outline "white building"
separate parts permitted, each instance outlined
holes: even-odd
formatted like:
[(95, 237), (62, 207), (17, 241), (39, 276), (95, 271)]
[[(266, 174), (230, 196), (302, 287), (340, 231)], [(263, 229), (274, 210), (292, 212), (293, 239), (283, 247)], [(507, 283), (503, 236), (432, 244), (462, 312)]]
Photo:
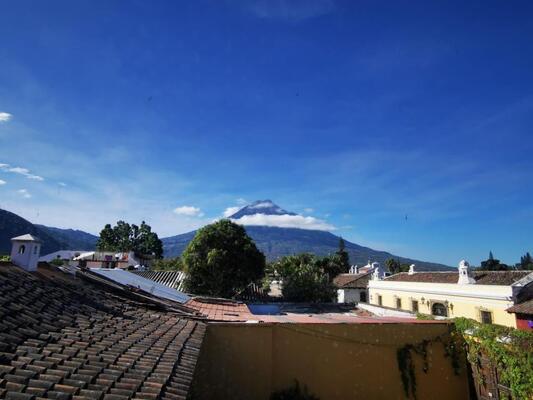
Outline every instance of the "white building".
[(10, 239), (12, 243), (11, 258), (12, 263), (28, 271), (36, 271), (39, 259), (42, 242), (38, 237), (30, 234), (27, 234)]
[(533, 272), (513, 270), (509, 271), (471, 271), (467, 262), (461, 261), (457, 271), (443, 272), (415, 272), (413, 267), (407, 272), (398, 273), (383, 279), (374, 277), (369, 282), (369, 297), (370, 303), (376, 306), (403, 311), (426, 314), (444, 318), (457, 317), (466, 317), (485, 323), (492, 323), (514, 327), (517, 326), (515, 315), (506, 311), (517, 302), (517, 298), (520, 294), (533, 289)]
[(149, 266), (154, 258), (143, 258), (139, 257), (133, 252), (106, 252), (92, 251), (83, 253), (73, 259), (73, 261), (77, 262), (79, 267), (94, 268), (108, 268), (131, 269), (141, 266)]
[(333, 283), (337, 289), (337, 303), (351, 303), (368, 302), (368, 283), (371, 276), (370, 271), (365, 273), (356, 273), (340, 274), (334, 278)]
[[(61, 260), (70, 265), (74, 258), (79, 257), (81, 254), (89, 252), (86, 250), (58, 250), (60, 251), (53, 252), (40, 257), (39, 260), (41, 262), (50, 262), (54, 260)], [(77, 261), (76, 264), (77, 266)]]

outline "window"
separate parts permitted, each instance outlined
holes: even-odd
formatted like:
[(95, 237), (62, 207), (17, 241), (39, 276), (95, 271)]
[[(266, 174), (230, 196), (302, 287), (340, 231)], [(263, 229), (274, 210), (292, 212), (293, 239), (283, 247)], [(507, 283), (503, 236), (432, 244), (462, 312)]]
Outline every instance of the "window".
[(447, 317), (448, 315), (447, 309), (445, 305), (441, 303), (434, 303), (432, 306), (432, 314), (436, 316), (440, 316)]
[(34, 255), (36, 255), (38, 251), (38, 246), (34, 246)]
[(381, 295), (377, 295), (377, 301), (379, 306), (382, 306), (382, 297)]
[(360, 292), (360, 302), (367, 302), (367, 296), (366, 292), (362, 291), (364, 292)]
[(396, 308), (401, 309), (402, 307), (402, 303), (401, 298), (396, 298)]
[(18, 250), (18, 254), (24, 254), (25, 252), (25, 245), (21, 245)]
[(419, 305), (417, 300), (412, 300), (412, 311), (416, 313), (417, 313), (419, 309)]
[(481, 322), (484, 324), (492, 324), (492, 312), (488, 311), (481, 310), (480, 313), (481, 318)]

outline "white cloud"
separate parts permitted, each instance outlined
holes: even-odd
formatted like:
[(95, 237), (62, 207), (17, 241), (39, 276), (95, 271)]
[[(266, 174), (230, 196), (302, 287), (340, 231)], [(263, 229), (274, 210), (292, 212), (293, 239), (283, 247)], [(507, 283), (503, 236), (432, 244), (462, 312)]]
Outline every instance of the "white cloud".
[(44, 178), (38, 175), (32, 174), (27, 168), (19, 167), (12, 167), (8, 164), (2, 163), (0, 163), (0, 169), (1, 169), (5, 171), (22, 175), (29, 179), (39, 181), (44, 181)]
[(58, 182), (58, 185), (64, 187), (68, 186), (67, 185), (66, 183), (62, 182)]
[(303, 210), (307, 213), (310, 213), (314, 212), (314, 209), (312, 208), (306, 208)]
[(252, 215), (246, 215), (238, 219), (232, 220), (235, 222), (242, 225), (251, 225), (268, 226), (288, 228), (294, 228), (329, 231), (337, 229), (332, 225), (322, 220), (309, 216), (307, 217), (299, 215), (276, 215), (254, 214)]
[(28, 199), (32, 197), (30, 193), (25, 189), (21, 189), (17, 191), (22, 197)]
[(238, 198), (236, 201), (237, 204), (240, 205), (246, 205), (248, 203), (247, 200), (246, 200), (243, 198)]
[(224, 210), (223, 215), (225, 218), (229, 217), (234, 214), (241, 209), (241, 207), (235, 206), (233, 207), (229, 207)]
[(5, 112), (0, 112), (0, 123), (5, 122), (7, 122), (12, 119), (12, 114)]
[(181, 206), (179, 207), (178, 207), (173, 210), (175, 214), (195, 217), (203, 217), (204, 215), (200, 208), (192, 206)]
[(0, 185), (5, 185), (7, 182), (3, 180), (0, 179)]

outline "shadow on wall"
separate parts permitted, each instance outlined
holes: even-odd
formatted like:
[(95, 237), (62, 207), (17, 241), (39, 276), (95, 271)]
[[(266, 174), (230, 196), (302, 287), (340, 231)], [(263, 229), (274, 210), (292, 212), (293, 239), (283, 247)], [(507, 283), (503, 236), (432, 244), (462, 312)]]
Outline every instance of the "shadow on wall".
[[(461, 361), (461, 368), (455, 368), (446, 345), (451, 340), (448, 323), (410, 324), (271, 324), (249, 325), (233, 324), (210, 324), (202, 348), (193, 383), (193, 399), (247, 399), (268, 400), (273, 392), (289, 388), (296, 380), (308, 388), (309, 392), (322, 400), (335, 399), (407, 399), (411, 398), (436, 400), (443, 399), (468, 400), (468, 382), (463, 353), (455, 354)], [(403, 364), (403, 375), (398, 366)]]

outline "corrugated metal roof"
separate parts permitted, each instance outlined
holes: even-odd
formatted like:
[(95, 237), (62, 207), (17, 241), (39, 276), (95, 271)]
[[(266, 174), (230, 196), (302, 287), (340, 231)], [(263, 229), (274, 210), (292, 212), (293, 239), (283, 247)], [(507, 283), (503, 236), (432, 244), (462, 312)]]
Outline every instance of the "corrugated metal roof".
[(185, 303), (190, 300), (190, 296), (162, 284), (127, 271), (119, 269), (92, 268), (90, 271), (123, 285), (127, 285), (140, 288), (144, 291), (152, 294), (156, 296), (181, 303)]
[(184, 290), (184, 281), (186, 274), (182, 271), (131, 271), (136, 275), (146, 278), (171, 288), (180, 291)]

